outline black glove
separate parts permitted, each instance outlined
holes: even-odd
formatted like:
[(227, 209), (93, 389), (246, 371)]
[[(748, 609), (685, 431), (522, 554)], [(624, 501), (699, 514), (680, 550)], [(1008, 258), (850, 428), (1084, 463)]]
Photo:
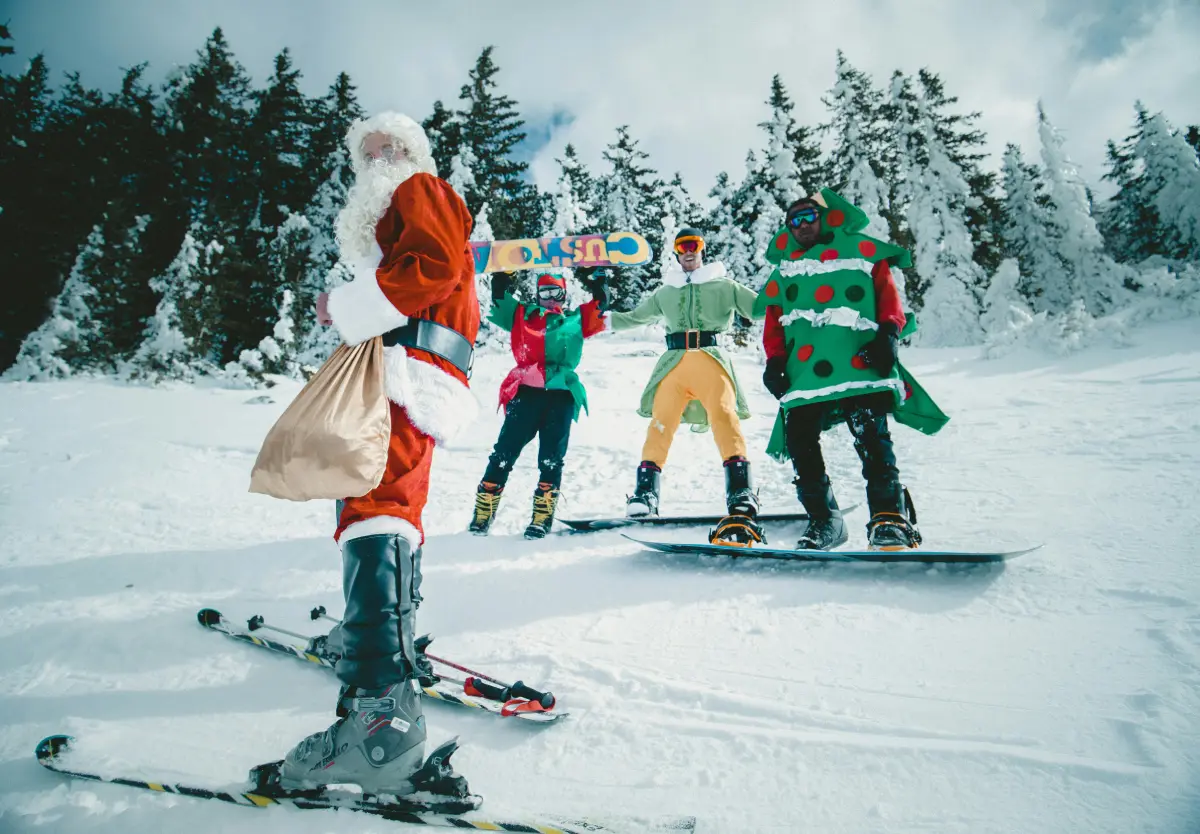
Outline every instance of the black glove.
[(893, 322), (885, 322), (880, 324), (875, 337), (860, 352), (866, 362), (882, 376), (889, 376), (892, 372), (897, 360), (898, 337), (899, 329)]
[(512, 274), (508, 272), (494, 272), (491, 277), (491, 291), (493, 301), (501, 301), (510, 290), (514, 282)]
[(787, 354), (777, 356), (767, 359), (766, 368), (763, 375), (763, 383), (770, 393), (777, 399), (781, 399), (788, 391), (790, 387), (790, 383), (787, 372)]

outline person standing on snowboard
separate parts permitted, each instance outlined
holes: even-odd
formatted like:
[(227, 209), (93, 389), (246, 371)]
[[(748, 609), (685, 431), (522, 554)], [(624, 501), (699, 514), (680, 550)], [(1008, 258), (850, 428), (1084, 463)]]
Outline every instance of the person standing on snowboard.
[(468, 389), (468, 371), (479, 323), (473, 264), (467, 242), (473, 221), (462, 198), (437, 175), (427, 136), (416, 122), (400, 113), (386, 112), (352, 123), (345, 140), (356, 176), (335, 226), (341, 257), (353, 270), (353, 280), (317, 298), (318, 321), (335, 327), (345, 343), (352, 346), (377, 336), (383, 336), (386, 393), (390, 403), (391, 433), (385, 473), (375, 489), (342, 502), (335, 539), (341, 545), (345, 612), (340, 631), (341, 656), (334, 669), (343, 685), (336, 706), (337, 721), (325, 730), (305, 738), (286, 755), (279, 769), (280, 787), (290, 790), (316, 788), (333, 783), (357, 783), (365, 792), (404, 795), (420, 791), (466, 798), (466, 780), (432, 759), (422, 767), (426, 736), (414, 639), (421, 573), (422, 512), (427, 500), (433, 449), (473, 422), (478, 406)]
[(901, 483), (887, 420), (889, 414), (923, 432), (934, 433), (948, 420), (897, 362), (898, 340), (916, 329), (906, 315), (889, 266), (911, 266), (907, 250), (860, 234), (869, 221), (863, 212), (827, 188), (819, 196), (797, 200), (787, 210), (785, 223), (765, 255), (777, 268), (760, 293), (756, 307), (766, 313), (763, 341), (767, 360), (763, 383), (782, 405), (768, 452), (777, 458), (790, 457), (796, 476), (793, 484), (811, 520), (796, 548), (828, 550), (848, 541), (848, 533), (826, 472), (820, 444), (821, 431), (843, 421), (849, 426), (862, 466), (871, 518), (867, 526), (868, 548), (882, 550), (914, 549), (921, 541), (906, 488)]
[[(501, 271), (492, 275), (492, 306), (488, 319), (511, 334), (511, 349), (517, 364), (500, 385), (499, 403), (506, 417), (476, 494), (474, 512), (468, 530), (477, 535), (487, 535), (494, 519), (511, 469), (534, 435), (539, 437), (538, 460), (540, 478), (534, 493), (532, 518), (523, 535), (531, 539), (544, 537), (550, 530), (560, 493), (564, 461), (572, 424), (587, 407), (587, 394), (575, 369), (581, 360), (584, 340), (606, 329), (607, 294), (602, 280), (593, 284), (593, 299), (575, 310), (568, 310), (566, 276), (561, 270), (545, 270), (536, 276), (536, 305), (521, 304), (510, 293), (512, 275)], [(575, 272), (580, 278), (591, 277), (592, 268), (581, 268)]]
[(754, 312), (755, 293), (728, 277), (723, 262), (703, 263), (704, 241), (703, 233), (693, 228), (682, 228), (674, 239), (676, 262), (662, 272), (662, 285), (631, 312), (611, 312), (613, 330), (627, 329), (661, 320), (667, 325), (666, 352), (660, 358), (643, 393), (638, 415), (651, 418), (636, 474), (634, 494), (627, 501), (627, 516), (658, 515), (661, 477), (675, 433), (682, 420), (701, 432), (710, 425), (723, 461), (728, 516), (713, 532), (711, 539), (743, 543), (763, 537), (753, 521), (759, 510), (740, 422), (750, 414), (732, 365), (717, 346), (717, 334), (730, 328), (735, 312), (746, 318), (763, 318)]

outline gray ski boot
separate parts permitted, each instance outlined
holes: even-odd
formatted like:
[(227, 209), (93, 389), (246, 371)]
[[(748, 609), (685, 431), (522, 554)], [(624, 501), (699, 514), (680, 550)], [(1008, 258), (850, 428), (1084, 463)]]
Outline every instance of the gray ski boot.
[(809, 515), (809, 520), (807, 528), (797, 543), (797, 550), (830, 550), (848, 541), (848, 534), (842, 514), (835, 499), (828, 477), (823, 475), (820, 482), (803, 483), (799, 477), (794, 481), (798, 497)]

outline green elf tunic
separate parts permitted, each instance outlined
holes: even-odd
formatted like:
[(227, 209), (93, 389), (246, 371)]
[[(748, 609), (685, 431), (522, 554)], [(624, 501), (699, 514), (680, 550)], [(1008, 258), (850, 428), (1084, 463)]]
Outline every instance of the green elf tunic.
[[(834, 403), (868, 394), (891, 393), (895, 420), (930, 435), (937, 432), (949, 419), (898, 361), (887, 377), (870, 368), (858, 354), (874, 337), (878, 328), (872, 271), (880, 260), (901, 268), (912, 266), (907, 250), (862, 234), (869, 221), (864, 212), (831, 190), (823, 188), (821, 195), (827, 206), (821, 210), (824, 241), (804, 251), (783, 227), (764, 255), (776, 268), (755, 301), (755, 311), (764, 315), (768, 306), (780, 307), (787, 349), (790, 390), (780, 399), (780, 409), (767, 452), (781, 461), (787, 459), (783, 428), (785, 412), (790, 408), (818, 403)], [(846, 418), (842, 408), (833, 405), (826, 407), (824, 428), (830, 428)], [(916, 319), (910, 314), (900, 337), (916, 332)]]
[[(756, 297), (753, 291), (728, 277), (722, 262), (712, 262), (688, 274), (679, 268), (664, 271), (661, 286), (631, 312), (612, 312), (610, 321), (613, 331), (624, 330), (662, 320), (669, 334), (690, 331), (724, 331), (730, 328), (735, 312), (746, 318), (762, 319), (764, 312), (756, 312)], [(638, 414), (648, 418), (653, 416), (653, 404), (658, 385), (679, 362), (686, 350), (669, 350), (661, 356), (643, 393)], [(733, 366), (716, 346), (701, 349), (718, 363), (734, 384), (738, 419), (747, 419), (750, 413)], [(688, 403), (681, 420), (691, 425), (693, 431), (707, 431), (709, 424), (707, 412), (697, 400)]]

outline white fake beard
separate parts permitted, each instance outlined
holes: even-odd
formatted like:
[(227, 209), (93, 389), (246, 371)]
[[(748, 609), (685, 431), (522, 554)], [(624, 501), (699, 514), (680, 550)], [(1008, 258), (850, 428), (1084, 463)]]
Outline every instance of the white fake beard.
[(377, 161), (360, 171), (348, 192), (346, 204), (338, 214), (335, 225), (335, 233), (342, 259), (350, 264), (369, 257), (378, 257), (376, 235), (376, 225), (386, 212), (396, 188), (419, 170), (417, 165), (408, 159), (389, 162)]

